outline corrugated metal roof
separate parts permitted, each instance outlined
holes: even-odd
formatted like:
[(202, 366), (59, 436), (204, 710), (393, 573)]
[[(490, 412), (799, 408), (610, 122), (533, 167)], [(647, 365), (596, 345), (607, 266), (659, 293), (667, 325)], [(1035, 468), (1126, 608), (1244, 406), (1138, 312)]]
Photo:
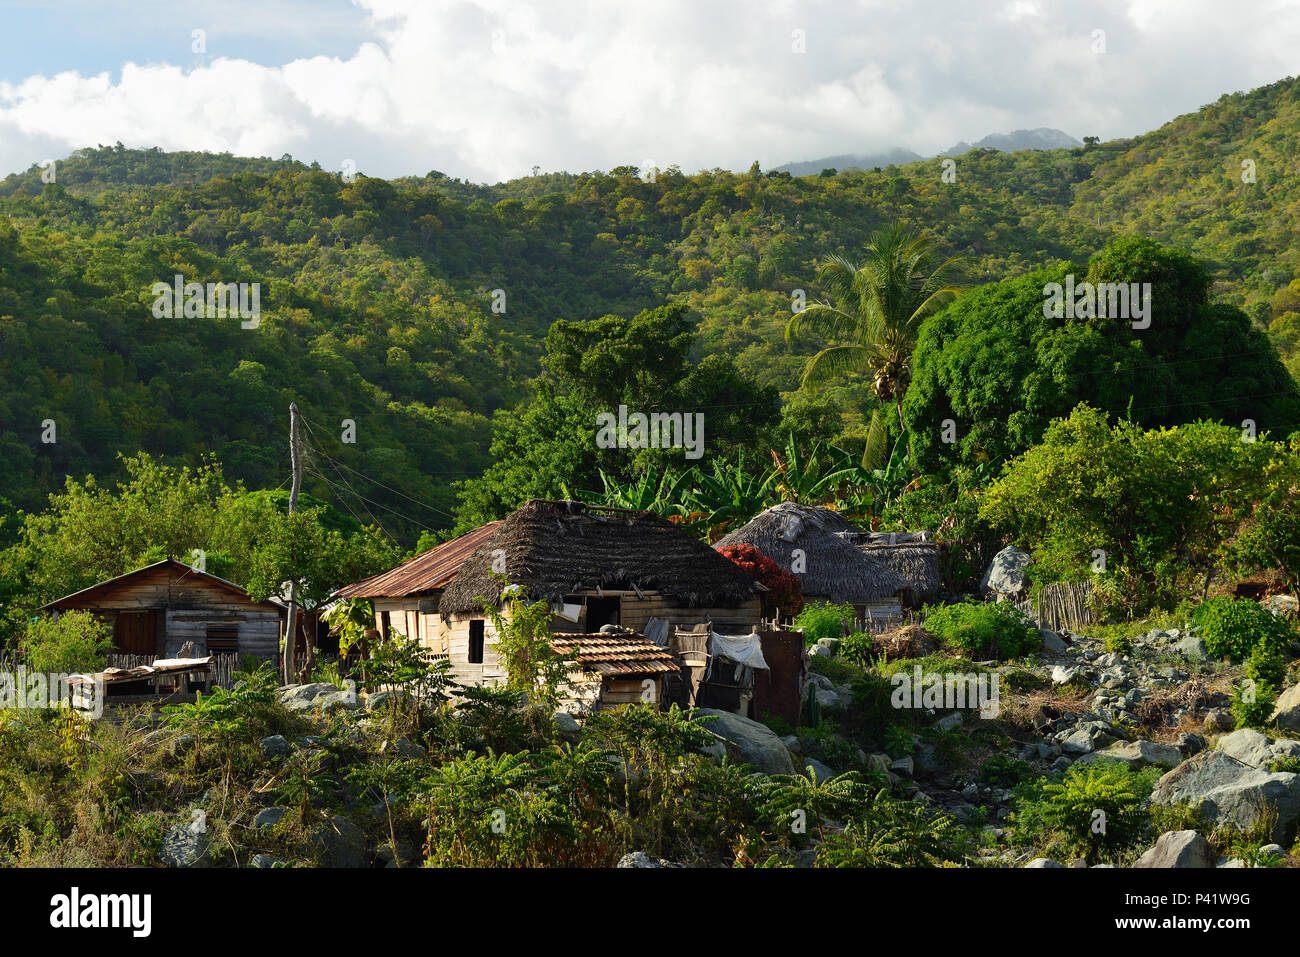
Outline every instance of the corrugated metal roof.
[(657, 646), (641, 635), (593, 634), (557, 634), (552, 639), (552, 648), (563, 655), (578, 650), (577, 663), (585, 669), (604, 675), (638, 675), (677, 672), (679, 668), (673, 656), (667, 649)]
[(502, 522), (494, 521), (414, 557), (394, 568), (364, 580), (343, 587), (336, 592), (336, 596), (342, 598), (399, 598), (431, 592), (446, 587), (456, 575), (463, 564)]

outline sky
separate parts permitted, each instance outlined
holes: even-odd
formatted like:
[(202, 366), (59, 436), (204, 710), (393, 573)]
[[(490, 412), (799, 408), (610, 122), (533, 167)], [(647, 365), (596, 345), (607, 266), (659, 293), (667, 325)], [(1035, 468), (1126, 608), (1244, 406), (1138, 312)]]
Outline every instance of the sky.
[(1230, 93), (1300, 74), (1300, 0), (915, 0), (537, 0), (132, 0), (128, 2), (0, 0), (0, 176), (97, 144), (226, 151), (239, 155), (282, 156), (382, 177), (442, 172), (477, 182), (494, 182), (541, 171), (588, 171), (619, 166), (739, 169), (903, 146), (926, 156), (988, 134), (1041, 126), (1108, 139), (1142, 133)]

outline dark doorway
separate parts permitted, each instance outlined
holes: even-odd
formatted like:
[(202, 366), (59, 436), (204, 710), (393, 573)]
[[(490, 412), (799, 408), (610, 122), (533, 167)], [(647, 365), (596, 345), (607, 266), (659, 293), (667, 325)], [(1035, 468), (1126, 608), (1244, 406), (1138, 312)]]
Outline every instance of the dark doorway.
[(589, 633), (597, 632), (603, 625), (610, 624), (617, 625), (621, 623), (621, 597), (587, 597), (586, 602), (586, 626)]
[(137, 655), (155, 655), (157, 651), (157, 611), (120, 611), (117, 616), (115, 630), (115, 643), (122, 652)]

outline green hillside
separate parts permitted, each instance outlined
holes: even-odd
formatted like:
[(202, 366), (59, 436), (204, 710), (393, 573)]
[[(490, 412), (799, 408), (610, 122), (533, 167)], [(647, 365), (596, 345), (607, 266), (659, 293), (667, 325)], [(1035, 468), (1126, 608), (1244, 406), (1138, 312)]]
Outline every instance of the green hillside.
[[(250, 487), (279, 487), (287, 479), (286, 408), (295, 399), (312, 427), (317, 456), (307, 486), (324, 500), (365, 501), (374, 515), (409, 544), (422, 528), (448, 529), (458, 506), (454, 482), (487, 468), (493, 415), (530, 397), (546, 331), (554, 321), (633, 315), (671, 302), (687, 306), (698, 328), (695, 357), (727, 355), (753, 383), (791, 393), (815, 342), (795, 351), (781, 337), (795, 289), (817, 299), (816, 264), (830, 253), (854, 253), (875, 229), (894, 219), (930, 229), (946, 253), (963, 257), (965, 285), (1004, 280), (1065, 260), (1081, 264), (1119, 234), (1135, 233), (1186, 249), (1208, 265), (1217, 301), (1239, 306), (1272, 337), (1295, 375), (1300, 368), (1300, 272), (1293, 240), (1300, 193), (1300, 81), (1289, 79), (1247, 94), (1234, 94), (1141, 137), (1076, 149), (1008, 154), (979, 149), (956, 159), (956, 182), (943, 182), (940, 159), (886, 169), (797, 178), (785, 173), (665, 170), (649, 178), (630, 166), (603, 173), (550, 174), (481, 187), (435, 173), (391, 181), (341, 176), (292, 161), (104, 148), (82, 150), (57, 164), (57, 183), (45, 184), (38, 168), (0, 181), (0, 495), (17, 508), (38, 509), (68, 474), (121, 475), (117, 455), (143, 450), (193, 463), (208, 452)], [(150, 286), (180, 273), (190, 281), (261, 282), (263, 317), (257, 329), (241, 329), (239, 319), (155, 319)], [(872, 401), (864, 383), (850, 383), (832, 390), (845, 442), (860, 441)], [(356, 422), (356, 444), (341, 441), (344, 419)], [(57, 425), (57, 442), (41, 442), (46, 419)], [(1255, 162), (1255, 183), (1240, 179), (1246, 158)]]

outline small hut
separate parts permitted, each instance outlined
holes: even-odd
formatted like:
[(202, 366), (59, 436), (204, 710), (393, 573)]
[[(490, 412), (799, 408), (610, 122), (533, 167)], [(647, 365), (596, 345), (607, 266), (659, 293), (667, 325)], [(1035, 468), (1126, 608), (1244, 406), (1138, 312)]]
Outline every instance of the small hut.
[(870, 558), (890, 568), (906, 583), (900, 596), (905, 607), (915, 608), (938, 595), (941, 585), (938, 547), (926, 532), (846, 532), (840, 534), (859, 548)]
[(715, 549), (738, 544), (749, 544), (795, 574), (800, 580), (805, 600), (852, 604), (861, 618), (892, 618), (902, 616), (898, 595), (908, 584), (885, 564), (875, 561), (844, 536), (862, 531), (831, 509), (784, 502), (765, 510), (745, 525), (715, 543)]
[(656, 704), (664, 702), (664, 681), (667, 676), (678, 674), (680, 670), (673, 654), (667, 649), (651, 642), (642, 635), (614, 634), (566, 634), (555, 636), (551, 644), (556, 652), (566, 655), (576, 654), (577, 669), (564, 689), (566, 709), (578, 712), (587, 712), (629, 703), (648, 702)]
[(551, 627), (558, 637), (594, 634), (606, 625), (617, 625), (636, 634), (667, 634), (669, 626), (708, 621), (718, 630), (751, 633), (760, 621), (762, 587), (744, 571), (676, 525), (650, 513), (590, 506), (575, 502), (532, 500), (504, 519), (485, 526), (384, 573), (341, 589), (337, 596), (374, 599), (380, 631), (399, 630), (449, 658), (453, 675), (462, 684), (500, 684), (507, 677), (495, 652), (494, 622), (484, 613), (483, 600), (500, 609), (508, 621), (512, 596), (524, 592), (530, 602), (547, 601), (554, 615)]
[(47, 604), (41, 609), (56, 614), (72, 609), (92, 611), (112, 628), (116, 651), (138, 656), (174, 658), (186, 643), (192, 643), (198, 654), (249, 654), (272, 661), (278, 654), (284, 606), (272, 601), (254, 602), (241, 586), (173, 559), (166, 559), (96, 584)]

